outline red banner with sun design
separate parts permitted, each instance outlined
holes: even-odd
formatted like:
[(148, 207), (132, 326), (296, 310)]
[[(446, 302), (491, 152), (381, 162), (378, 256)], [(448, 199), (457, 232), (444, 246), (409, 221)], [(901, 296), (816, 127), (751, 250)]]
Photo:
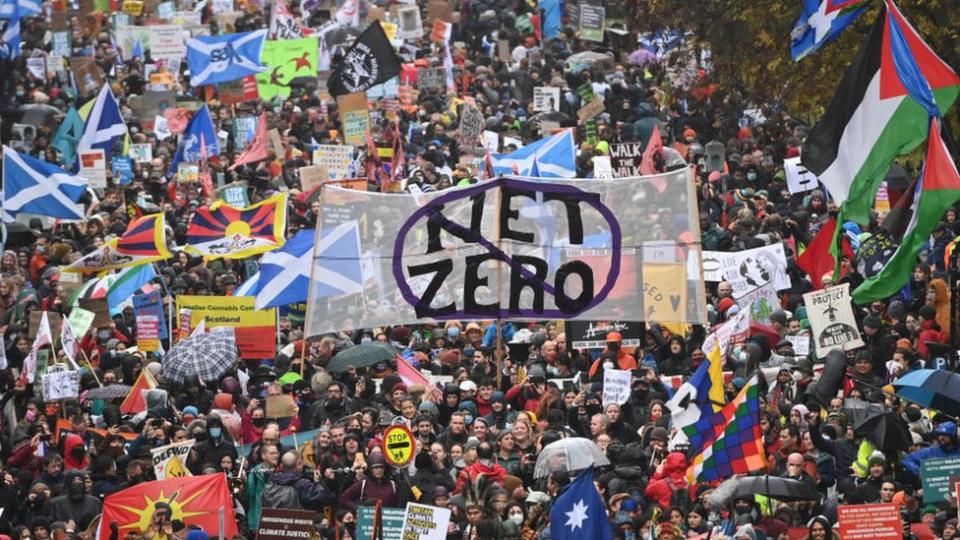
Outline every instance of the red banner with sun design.
[(110, 538), (110, 524), (116, 522), (119, 528), (119, 537), (124, 538), (129, 531), (138, 534), (145, 532), (151, 524), (158, 502), (168, 503), (172, 510), (171, 521), (180, 521), (187, 525), (198, 525), (212, 537), (217, 535), (220, 525), (220, 512), (223, 508), (224, 536), (228, 538), (237, 533), (237, 523), (233, 508), (233, 504), (226, 477), (223, 473), (184, 477), (142, 483), (107, 496), (103, 503), (103, 511), (98, 538)]
[(188, 251), (208, 259), (225, 258), (243, 258), (275, 249), (282, 246), (285, 242), (286, 216), (286, 193), (282, 193), (245, 208), (235, 208), (220, 200), (209, 206), (198, 209), (191, 220), (187, 233)]

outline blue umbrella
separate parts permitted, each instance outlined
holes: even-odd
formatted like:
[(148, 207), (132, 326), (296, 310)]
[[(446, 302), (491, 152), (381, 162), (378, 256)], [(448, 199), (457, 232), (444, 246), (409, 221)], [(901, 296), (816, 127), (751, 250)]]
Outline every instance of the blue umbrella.
[(921, 369), (910, 372), (894, 381), (893, 386), (896, 391), (896, 395), (910, 401), (952, 416), (960, 416), (960, 374), (944, 370), (928, 369)]

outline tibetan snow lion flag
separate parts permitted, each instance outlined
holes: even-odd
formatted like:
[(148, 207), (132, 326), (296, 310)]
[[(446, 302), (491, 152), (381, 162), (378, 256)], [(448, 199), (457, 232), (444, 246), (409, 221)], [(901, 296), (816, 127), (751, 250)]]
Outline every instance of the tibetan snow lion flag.
[(280, 193), (251, 206), (243, 208), (235, 208), (220, 200), (207, 207), (200, 208), (191, 220), (187, 233), (187, 250), (197, 255), (201, 255), (209, 259), (226, 258), (243, 258), (272, 250), (284, 245), (286, 224), (286, 193)]
[(130, 223), (126, 232), (118, 239), (117, 249), (120, 253), (128, 255), (168, 258), (173, 256), (166, 247), (164, 214), (158, 213), (140, 217)]
[[(103, 502), (98, 538), (105, 539), (111, 536), (110, 525), (117, 522), (120, 537), (124, 538), (128, 533), (143, 534), (151, 523), (158, 502), (168, 503), (172, 510), (171, 521), (181, 521), (186, 525), (196, 525), (213, 537), (217, 535), (227, 538), (237, 534), (237, 520), (234, 513), (231, 495), (225, 473), (207, 475), (178, 477), (142, 483), (107, 496)], [(225, 530), (220, 532), (220, 522)]]

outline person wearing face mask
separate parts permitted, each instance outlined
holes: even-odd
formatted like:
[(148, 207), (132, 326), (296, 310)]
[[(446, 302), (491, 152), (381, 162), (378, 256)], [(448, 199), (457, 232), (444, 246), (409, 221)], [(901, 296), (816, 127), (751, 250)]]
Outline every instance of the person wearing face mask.
[(85, 469), (89, 463), (87, 452), (83, 438), (75, 434), (70, 434), (66, 436), (64, 444), (64, 463), (66, 471), (79, 470)]
[(72, 471), (66, 474), (64, 494), (54, 498), (50, 501), (49, 516), (51, 520), (67, 522), (73, 519), (79, 530), (86, 529), (93, 518), (100, 514), (102, 505), (100, 499), (92, 495), (87, 494), (85, 484), (85, 474), (79, 471)]
[(222, 419), (218, 416), (209, 416), (206, 422), (206, 440), (194, 446), (191, 452), (191, 458), (190, 469), (195, 474), (199, 474), (204, 463), (220, 463), (223, 456), (228, 454), (236, 462), (238, 458), (237, 450), (223, 423)]
[(43, 416), (41, 412), (43, 409), (43, 402), (37, 398), (32, 398), (27, 401), (26, 408), (21, 419), (17, 424), (15, 429), (13, 438), (16, 440), (22, 439), (27, 437), (32, 428), (39, 427), (43, 420)]
[(90, 332), (81, 340), (80, 345), (81, 349), (90, 357), (96, 356), (98, 358), (105, 355), (109, 351), (108, 342), (114, 339), (127, 346), (131, 345), (129, 339), (122, 333), (116, 330), (112, 322), (110, 325), (97, 328), (95, 332)]
[(92, 495), (102, 499), (108, 495), (125, 488), (126, 484), (118, 475), (118, 470), (116, 462), (111, 456), (105, 455), (98, 455), (93, 460), (91, 467), (91, 477), (93, 481)]
[(609, 332), (606, 337), (607, 346), (602, 355), (592, 365), (588, 374), (592, 378), (598, 374), (600, 367), (608, 369), (632, 370), (637, 368), (638, 364), (635, 358), (625, 352), (622, 348), (622, 335), (618, 332)]

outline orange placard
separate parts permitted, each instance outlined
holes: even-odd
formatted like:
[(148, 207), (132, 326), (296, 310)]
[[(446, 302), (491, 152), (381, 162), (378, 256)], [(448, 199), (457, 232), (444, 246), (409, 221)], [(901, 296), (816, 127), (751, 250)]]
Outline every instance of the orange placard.
[(884, 504), (846, 505), (838, 506), (838, 517), (840, 537), (846, 540), (901, 540), (903, 533), (903, 526), (897, 506), (891, 502)]

